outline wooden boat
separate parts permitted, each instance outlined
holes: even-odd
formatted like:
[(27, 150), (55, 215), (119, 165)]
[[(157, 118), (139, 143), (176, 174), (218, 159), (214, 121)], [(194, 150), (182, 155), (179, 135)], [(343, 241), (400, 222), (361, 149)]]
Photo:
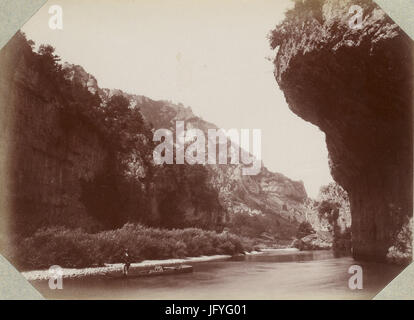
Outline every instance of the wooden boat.
[(152, 269), (140, 270), (135, 270), (131, 267), (127, 275), (125, 275), (121, 272), (114, 274), (108, 274), (112, 278), (126, 278), (147, 277), (154, 276), (169, 275), (178, 274), (189, 273), (193, 272), (193, 267), (190, 265), (177, 265), (175, 266), (156, 266)]

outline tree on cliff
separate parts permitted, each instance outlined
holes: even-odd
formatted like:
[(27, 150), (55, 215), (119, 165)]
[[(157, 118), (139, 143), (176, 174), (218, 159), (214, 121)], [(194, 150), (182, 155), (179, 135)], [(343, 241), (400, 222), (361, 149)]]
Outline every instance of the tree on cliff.
[(43, 44), (39, 46), (38, 52), (39, 56), (38, 63), (40, 71), (44, 73), (50, 73), (52, 74), (57, 73), (62, 71), (62, 67), (60, 63), (61, 59), (56, 53), (55, 55), (55, 48), (50, 45), (45, 45)]
[(271, 32), (269, 36), (270, 45), (272, 49), (274, 49), (279, 46), (282, 42), (287, 40), (289, 36), (293, 34), (300, 24), (301, 24), (305, 21), (309, 21), (314, 19), (320, 23), (322, 23), (323, 18), (322, 15), (322, 6), (323, 2), (320, 0), (296, 0), (293, 8), (289, 10), (285, 13), (285, 18), (282, 23), (276, 26)]
[[(152, 142), (152, 132), (150, 127), (145, 123), (141, 114), (138, 109), (129, 107), (129, 103), (128, 99), (121, 95), (114, 95), (109, 100), (104, 108), (104, 126), (111, 149), (122, 157), (134, 152), (135, 156), (141, 156), (143, 160), (153, 153), (151, 153), (153, 145)], [(120, 159), (122, 164), (126, 163)]]
[(305, 221), (304, 221), (302, 222), (301, 222), (298, 228), (296, 235), (297, 238), (300, 239), (308, 235), (315, 233), (315, 231), (309, 222)]
[(99, 125), (107, 144), (108, 156), (106, 168), (90, 181), (83, 181), (83, 195), (82, 200), (87, 208), (89, 213), (98, 218), (105, 225), (109, 227), (117, 227), (128, 221), (139, 221), (143, 219), (148, 209), (146, 203), (145, 188), (152, 177), (152, 166), (151, 162), (152, 150), (152, 133), (149, 126), (145, 123), (141, 114), (138, 109), (130, 108), (128, 99), (121, 95), (113, 95), (101, 109), (102, 115)]
[(349, 252), (351, 247), (350, 216), (349, 200), (346, 191), (336, 183), (331, 182), (329, 185), (320, 187), (319, 200), (317, 207), (318, 215), (320, 220), (329, 222), (328, 223), (329, 228), (333, 235), (333, 250), (337, 252)]

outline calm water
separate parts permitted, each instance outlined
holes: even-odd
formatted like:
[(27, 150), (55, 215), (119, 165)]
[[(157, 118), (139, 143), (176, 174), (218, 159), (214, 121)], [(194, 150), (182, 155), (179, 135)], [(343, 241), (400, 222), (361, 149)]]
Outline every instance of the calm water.
[[(273, 251), (258, 255), (252, 255), (227, 261), (202, 263), (194, 264), (194, 272), (189, 274), (171, 275), (145, 278), (125, 279), (93, 279), (71, 280), (63, 279), (63, 290), (50, 290), (46, 281), (32, 283), (45, 297), (55, 299), (295, 299), (369, 299), (373, 297), (402, 270), (394, 266), (370, 263), (360, 263), (349, 257), (334, 258), (332, 253), (328, 251), (300, 252)], [(364, 288), (360, 290), (349, 290), (348, 285), (348, 268), (355, 264), (361, 265), (363, 269), (363, 280)]]

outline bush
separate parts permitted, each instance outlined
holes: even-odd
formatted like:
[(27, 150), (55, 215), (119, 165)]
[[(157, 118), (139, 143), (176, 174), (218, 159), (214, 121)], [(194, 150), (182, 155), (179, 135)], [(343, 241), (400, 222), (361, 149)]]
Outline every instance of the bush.
[(412, 232), (413, 218), (412, 218), (405, 222), (400, 231), (395, 238), (394, 243), (395, 244), (388, 249), (387, 257), (387, 261), (396, 264), (403, 265), (407, 265), (412, 262), (413, 251), (412, 249), (413, 237)]
[(252, 250), (251, 243), (245, 239), (230, 233), (219, 233), (193, 228), (171, 230), (145, 227), (145, 226), (128, 223), (119, 229), (90, 234), (80, 229), (69, 229), (62, 227), (51, 227), (39, 230), (32, 236), (22, 239), (19, 244), (17, 254), (17, 264), (24, 269), (48, 268), (52, 265), (59, 265), (63, 267), (85, 267), (107, 263), (117, 263), (122, 262), (122, 256), (124, 249), (128, 250), (133, 261), (137, 262), (147, 259), (181, 258), (187, 256), (194, 256), (220, 254), (234, 254)]
[(299, 240), (300, 239), (308, 235), (315, 233), (315, 231), (309, 222), (305, 221), (299, 225), (298, 230), (296, 236)]

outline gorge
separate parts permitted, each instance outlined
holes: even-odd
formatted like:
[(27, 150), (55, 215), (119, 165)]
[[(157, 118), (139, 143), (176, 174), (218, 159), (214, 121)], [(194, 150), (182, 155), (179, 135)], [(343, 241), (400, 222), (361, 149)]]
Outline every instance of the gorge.
[[(292, 180), (279, 173), (270, 172), (263, 166), (258, 174), (253, 176), (243, 175), (243, 164), (221, 165), (157, 165), (153, 163), (153, 131), (163, 128), (174, 132), (176, 121), (184, 121), (187, 129), (199, 129), (207, 136), (209, 129), (219, 130), (216, 126), (194, 115), (190, 108), (167, 101), (156, 101), (140, 95), (126, 93), (120, 90), (100, 88), (96, 79), (80, 66), (60, 62), (52, 47), (42, 44), (36, 53), (34, 43), (18, 32), (0, 52), (1, 146), (1, 173), (4, 193), (1, 194), (1, 213), (4, 223), (0, 238), (1, 252), (7, 257), (25, 257), (13, 249), (27, 243), (26, 258), (35, 246), (41, 246), (47, 257), (47, 247), (75, 237), (81, 231), (83, 237), (99, 237), (99, 232), (117, 229), (120, 234), (131, 227), (120, 228), (129, 222), (164, 228), (189, 228), (193, 227), (221, 232), (227, 228), (232, 232), (255, 237), (264, 232), (270, 232), (274, 238), (289, 241), (294, 237), (299, 224), (305, 219), (304, 212), (307, 195), (302, 181)], [(81, 245), (75, 240), (66, 245), (69, 254), (83, 249), (68, 248)], [(44, 265), (45, 261), (33, 263), (26, 259), (25, 264), (30, 267)], [(60, 254), (61, 258), (64, 264), (65, 254)], [(58, 238), (47, 240), (54, 235)]]

